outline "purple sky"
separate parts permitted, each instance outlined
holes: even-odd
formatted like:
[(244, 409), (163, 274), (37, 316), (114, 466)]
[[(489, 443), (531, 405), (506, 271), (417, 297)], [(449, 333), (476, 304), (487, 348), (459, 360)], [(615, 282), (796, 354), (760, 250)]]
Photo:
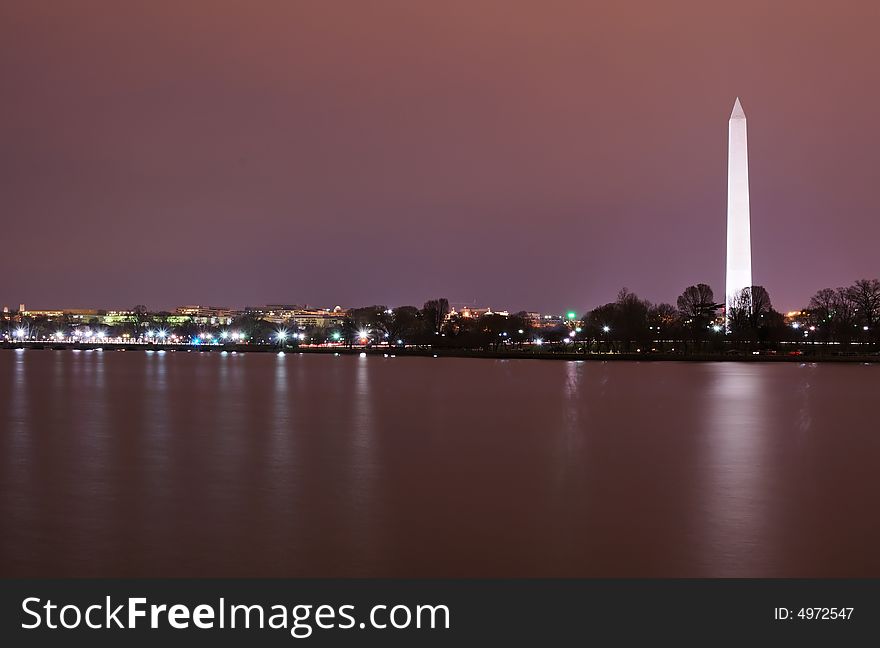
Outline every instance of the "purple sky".
[(654, 301), (673, 301), (687, 284), (705, 281), (723, 293), (727, 120), (736, 94), (741, 97), (749, 122), (754, 281), (767, 287), (779, 310), (803, 305), (816, 289), (880, 275), (880, 82), (880, 3), (869, 1), (520, 2), (475, 0), (434, 2), (49, 2), (6, 0), (0, 7), (0, 202), (2, 221), (0, 303), (33, 307), (171, 307), (185, 303), (238, 305), (282, 302), (341, 305), (421, 303), (431, 297), (517, 309), (582, 310), (612, 299), (622, 285)]

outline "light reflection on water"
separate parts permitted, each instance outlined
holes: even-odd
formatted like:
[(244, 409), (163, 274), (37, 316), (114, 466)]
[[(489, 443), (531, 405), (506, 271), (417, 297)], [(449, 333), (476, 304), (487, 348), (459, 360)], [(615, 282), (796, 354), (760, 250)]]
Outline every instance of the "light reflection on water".
[(163, 354), (0, 351), (0, 517), (0, 576), (22, 576), (828, 576), (880, 576), (875, 548), (880, 538), (875, 512), (880, 493), (876, 475), (880, 438), (866, 416), (880, 376), (875, 366), (847, 365), (547, 362), (256, 354)]
[(757, 551), (767, 521), (769, 493), (765, 473), (768, 469), (767, 447), (772, 436), (780, 432), (773, 428), (773, 419), (768, 410), (768, 400), (774, 398), (766, 383), (767, 373), (762, 366), (753, 364), (716, 364), (707, 395), (707, 424), (705, 428), (705, 453), (700, 472), (703, 480), (702, 503), (703, 518), (700, 522), (706, 536), (703, 560), (709, 565), (714, 560), (724, 560), (724, 569), (748, 567)]

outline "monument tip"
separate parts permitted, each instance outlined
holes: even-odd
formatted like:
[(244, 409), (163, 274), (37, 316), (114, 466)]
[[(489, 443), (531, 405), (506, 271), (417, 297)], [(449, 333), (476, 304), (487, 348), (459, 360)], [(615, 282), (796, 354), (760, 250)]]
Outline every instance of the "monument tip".
[(737, 97), (730, 117), (731, 120), (738, 119), (746, 119), (739, 97)]

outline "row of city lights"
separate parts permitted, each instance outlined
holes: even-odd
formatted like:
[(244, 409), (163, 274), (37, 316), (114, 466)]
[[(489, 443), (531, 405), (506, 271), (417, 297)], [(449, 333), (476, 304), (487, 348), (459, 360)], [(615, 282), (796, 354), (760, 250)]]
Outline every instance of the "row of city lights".
[[(68, 338), (95, 338), (103, 340), (109, 339), (107, 332), (102, 330), (78, 329), (70, 336), (61, 331), (56, 332), (54, 337), (60, 340)], [(167, 340), (177, 341), (183, 339), (163, 329), (147, 330), (144, 337), (149, 340)], [(283, 329), (276, 332), (275, 337), (277, 341), (284, 342), (289, 339), (305, 340), (305, 333), (291, 333)], [(243, 341), (249, 337), (244, 333), (224, 330), (219, 335), (219, 339)], [(192, 336), (191, 341), (195, 343), (209, 342), (215, 344), (219, 343), (218, 338), (202, 331), (198, 336)], [(363, 329), (358, 332), (357, 337), (362, 343), (369, 342), (371, 332), (368, 330)], [(14, 338), (23, 339), (29, 337), (28, 332), (25, 328), (19, 327), (13, 333)], [(330, 336), (335, 341), (340, 341), (342, 337), (341, 333), (337, 331)], [(569, 333), (571, 339), (583, 329), (579, 327)], [(602, 327), (603, 332), (608, 333), (612, 329), (607, 325)], [(539, 338), (535, 340), (535, 344), (543, 344), (543, 340)], [(524, 329), (519, 329), (518, 334), (524, 334)], [(398, 339), (397, 344), (403, 344), (403, 339)], [(129, 338), (128, 334), (124, 334), (122, 338)], [(506, 332), (498, 335), (508, 336)], [(567, 338), (565, 342), (571, 342)], [(388, 337), (387, 332), (384, 337)]]
[[(200, 344), (204, 343), (217, 344), (222, 340), (247, 341), (248, 335), (242, 332), (225, 330), (220, 332), (219, 338), (203, 332), (196, 336), (192, 336), (190, 344)], [(80, 338), (105, 340), (109, 339), (107, 332), (102, 330), (93, 331), (87, 328), (75, 330), (72, 336), (68, 336), (62, 331), (55, 332), (54, 338), (60, 340), (67, 338)], [(144, 337), (149, 340), (169, 340), (180, 343), (183, 338), (169, 333), (165, 329), (148, 330)], [(305, 333), (294, 333), (281, 329), (276, 332), (275, 338), (280, 344), (290, 340), (306, 340)], [(13, 337), (22, 340), (31, 337), (27, 329), (22, 326), (13, 331)], [(370, 339), (371, 331), (363, 329), (357, 332), (357, 339), (363, 344), (367, 344)], [(580, 326), (569, 333), (569, 337), (564, 339), (564, 343), (570, 343), (577, 333), (583, 332)], [(336, 342), (342, 341), (342, 334), (336, 331), (331, 334), (331, 339)], [(723, 331), (723, 326), (716, 324), (710, 327), (716, 333)], [(610, 333), (611, 327), (605, 324), (602, 328), (603, 333)], [(791, 327), (796, 330), (802, 326), (799, 322), (792, 322)], [(537, 337), (533, 342), (539, 346), (544, 343), (543, 339)], [(809, 332), (815, 332), (816, 326), (809, 326)], [(869, 326), (863, 326), (863, 331), (869, 331)], [(507, 337), (508, 333), (498, 333), (502, 337)], [(403, 344), (403, 339), (397, 339), (397, 344)], [(524, 335), (524, 330), (519, 328), (518, 333)], [(121, 338), (129, 338), (129, 334), (124, 334)], [(389, 338), (386, 332), (383, 337)], [(808, 331), (804, 331), (806, 337)]]

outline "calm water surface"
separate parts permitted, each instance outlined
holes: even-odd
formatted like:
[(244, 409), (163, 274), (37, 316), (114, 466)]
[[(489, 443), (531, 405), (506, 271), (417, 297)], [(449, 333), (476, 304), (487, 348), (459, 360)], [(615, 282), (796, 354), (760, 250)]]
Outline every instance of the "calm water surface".
[(771, 364), (609, 363), (253, 354), (36, 351), (0, 351), (0, 576), (880, 576), (880, 427), (876, 413), (880, 366)]

